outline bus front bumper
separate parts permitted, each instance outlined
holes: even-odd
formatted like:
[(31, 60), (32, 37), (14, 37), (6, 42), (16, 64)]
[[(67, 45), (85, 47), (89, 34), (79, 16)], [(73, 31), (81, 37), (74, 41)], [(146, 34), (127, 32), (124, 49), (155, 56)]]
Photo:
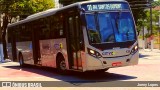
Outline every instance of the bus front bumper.
[(87, 55), (88, 59), (87, 60), (87, 65), (85, 66), (87, 66), (85, 71), (92, 70), (97, 70), (109, 68), (120, 67), (133, 65), (137, 65), (138, 63), (139, 56), (139, 52), (137, 51), (135, 54), (127, 56), (120, 57), (110, 58), (100, 58), (98, 59), (89, 55)]

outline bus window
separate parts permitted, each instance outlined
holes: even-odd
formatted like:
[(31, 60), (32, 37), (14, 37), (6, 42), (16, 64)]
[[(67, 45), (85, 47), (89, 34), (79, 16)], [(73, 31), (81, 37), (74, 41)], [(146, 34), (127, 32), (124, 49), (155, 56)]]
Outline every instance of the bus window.
[(134, 23), (130, 12), (108, 12), (106, 13), (102, 13), (90, 14), (86, 14), (87, 29), (88, 33), (89, 41), (92, 43), (109, 43), (122, 42), (133, 41), (137, 38), (135, 36), (136, 34), (134, 26)]
[(39, 33), (41, 41), (42, 40), (46, 39), (50, 39), (50, 23), (48, 17), (41, 19), (41, 21), (39, 23), (41, 24), (39, 28), (38, 26), (38, 28), (40, 32)]
[(21, 36), (21, 31), (19, 26), (17, 26), (16, 28), (15, 26), (13, 33), (15, 33), (15, 37), (17, 42), (21, 42), (22, 40), (22, 36), (21, 38), (22, 34)]
[(92, 14), (86, 14), (86, 20), (88, 32), (89, 37), (89, 41), (92, 43), (100, 43), (100, 38), (98, 30), (97, 32), (96, 23), (95, 16)]
[(31, 36), (31, 30), (30, 30), (28, 25), (26, 24), (27, 25), (22, 25), (21, 28), (21, 34), (24, 34), (21, 36), (21, 40), (24, 41), (31, 41), (32, 37)]
[(63, 15), (55, 15), (51, 17), (51, 25), (50, 23), (51, 27), (50, 33), (51, 31), (50, 36), (50, 37), (55, 38), (64, 38), (65, 36), (64, 26)]
[(114, 38), (114, 34), (113, 27), (111, 23), (110, 17), (108, 13), (104, 14), (105, 13), (100, 13), (98, 14), (99, 24), (99, 28), (101, 37), (101, 41), (102, 43), (105, 42), (115, 42)]
[(49, 23), (51, 24), (50, 27), (51, 27), (50, 32), (50, 38), (53, 39), (55, 38), (54, 30), (55, 28), (55, 21), (53, 16), (51, 16), (50, 19), (51, 22)]
[(134, 28), (133, 19), (132, 21), (130, 13), (125, 13), (127, 12), (121, 14), (123, 15), (120, 16), (119, 25), (119, 30), (122, 35), (123, 33), (123, 40), (126, 41), (131, 41), (135, 40), (135, 35)]

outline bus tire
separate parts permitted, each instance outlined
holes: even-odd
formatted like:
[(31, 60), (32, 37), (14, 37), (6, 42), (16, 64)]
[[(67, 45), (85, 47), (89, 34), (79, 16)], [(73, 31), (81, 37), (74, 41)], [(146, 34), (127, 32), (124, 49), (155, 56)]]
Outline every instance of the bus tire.
[(57, 69), (58, 67), (58, 72), (60, 72), (62, 74), (66, 74), (67, 72), (65, 60), (63, 56), (61, 55), (60, 54), (57, 58), (57, 67), (58, 65)]
[(19, 57), (19, 61), (20, 67), (24, 67), (25, 66), (23, 56), (20, 52)]

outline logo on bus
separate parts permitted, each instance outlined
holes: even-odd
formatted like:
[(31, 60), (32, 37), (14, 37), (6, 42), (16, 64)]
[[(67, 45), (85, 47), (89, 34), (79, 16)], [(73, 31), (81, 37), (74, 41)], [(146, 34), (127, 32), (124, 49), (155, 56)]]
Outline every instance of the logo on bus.
[(116, 52), (103, 52), (102, 55), (116, 55)]
[(130, 50), (126, 50), (126, 53), (130, 53), (131, 51)]
[(59, 50), (63, 48), (63, 47), (62, 43), (58, 44), (54, 44), (54, 48), (57, 50)]

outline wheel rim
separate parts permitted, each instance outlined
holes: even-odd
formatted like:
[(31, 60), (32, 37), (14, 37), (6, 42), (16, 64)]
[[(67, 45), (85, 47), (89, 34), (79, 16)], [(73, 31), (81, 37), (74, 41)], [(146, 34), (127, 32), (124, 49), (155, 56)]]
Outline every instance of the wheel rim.
[(66, 65), (64, 60), (63, 59), (60, 63), (60, 69), (62, 70), (66, 70)]

